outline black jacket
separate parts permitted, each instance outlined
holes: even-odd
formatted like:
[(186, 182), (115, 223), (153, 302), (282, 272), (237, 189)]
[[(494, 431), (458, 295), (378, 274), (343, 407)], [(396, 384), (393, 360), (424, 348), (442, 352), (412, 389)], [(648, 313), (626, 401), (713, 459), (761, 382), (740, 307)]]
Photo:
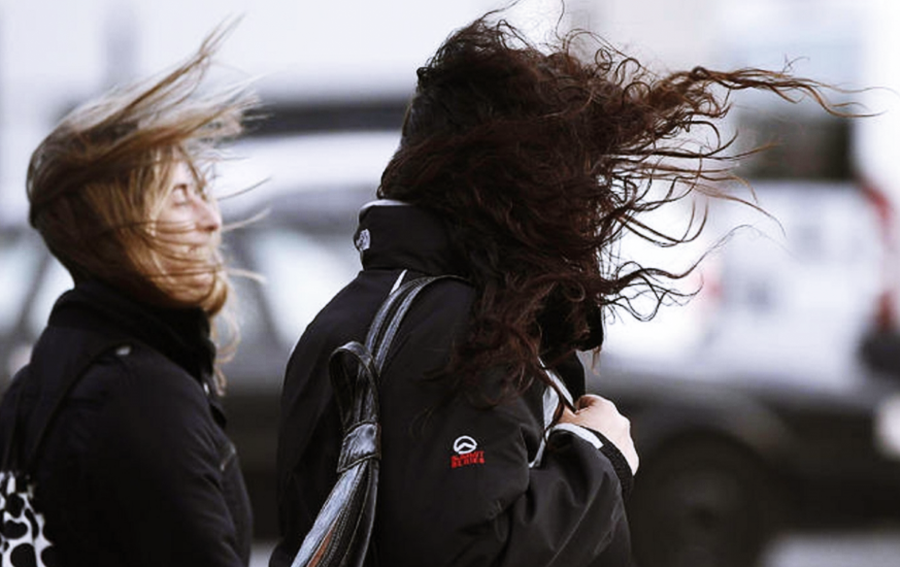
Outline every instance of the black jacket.
[[(97, 282), (87, 282), (60, 296), (27, 366), (5, 395), (0, 413), (0, 445), (5, 444), (15, 416), (26, 430), (17, 447), (20, 456), (34, 444), (35, 430), (27, 425), (33, 413), (52, 395), (65, 373), (88, 344), (105, 337), (122, 338), (125, 346), (98, 358), (73, 388), (44, 442), (35, 474), (37, 503), (45, 514), (47, 536), (56, 546), (60, 566), (236, 567), (249, 564), (251, 519), (249, 502), (233, 445), (223, 431), (224, 417), (211, 385), (214, 352), (205, 315), (198, 310), (165, 310), (141, 305)], [(14, 399), (19, 399), (17, 414), (14, 410)]]
[[(453, 344), (464, 333), (474, 290), (463, 282), (446, 279), (427, 289), (414, 303), (398, 333), (380, 381), (382, 456), (371, 564), (395, 567), (414, 566), (619, 566), (631, 564), (630, 541), (621, 488), (631, 482), (630, 471), (613, 463), (625, 464), (619, 452), (607, 443), (599, 450), (601, 436), (579, 427), (549, 429), (546, 411), (556, 407), (555, 393), (540, 382), (516, 399), (493, 407), (465, 399), (449, 381), (428, 378), (447, 361)], [(324, 308), (303, 334), (289, 361), (283, 391), (278, 457), (278, 495), (282, 538), (269, 562), (271, 567), (288, 566), (334, 482), (341, 431), (327, 372), (327, 361), (332, 350), (350, 340), (362, 340), (378, 307), (401, 276), (406, 280), (418, 275), (458, 274), (462, 272), (441, 222), (430, 214), (410, 206), (374, 206), (363, 212), (356, 242), (362, 249), (363, 271)], [(574, 358), (556, 370), (576, 398), (584, 389), (584, 370)]]

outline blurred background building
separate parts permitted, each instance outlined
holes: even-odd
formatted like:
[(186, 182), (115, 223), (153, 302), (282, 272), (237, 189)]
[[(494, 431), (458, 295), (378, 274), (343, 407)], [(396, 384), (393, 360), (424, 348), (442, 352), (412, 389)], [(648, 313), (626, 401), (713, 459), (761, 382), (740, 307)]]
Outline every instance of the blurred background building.
[[(653, 499), (685, 514), (657, 528), (663, 540), (678, 524), (692, 531), (669, 538), (702, 550), (671, 560), (734, 567), (746, 556), (770, 566), (895, 565), (900, 552), (900, 469), (900, 405), (892, 375), (900, 374), (896, 312), (900, 282), (896, 212), (900, 197), (900, 4), (888, 0), (569, 0), (560, 26), (589, 28), (659, 71), (703, 66), (784, 68), (848, 90), (834, 97), (878, 116), (853, 121), (828, 116), (811, 104), (789, 106), (770, 96), (739, 96), (729, 125), (754, 143), (776, 142), (774, 150), (747, 163), (741, 170), (757, 190), (759, 202), (778, 221), (743, 207), (714, 205), (709, 234), (698, 249), (666, 254), (624, 242), (624, 251), (671, 266), (686, 265), (734, 225), (747, 224), (707, 259), (688, 286), (704, 284), (690, 305), (665, 309), (650, 324), (612, 317), (596, 390), (620, 398), (637, 415), (670, 416), (664, 428), (659, 419), (635, 422), (647, 432), (646, 474), (661, 479)], [(453, 29), (502, 4), (491, 0), (398, 0), (323, 2), (267, 0), (0, 0), (0, 230), (22, 224), (25, 216), (24, 178), (30, 153), (67, 110), (110, 87), (165, 70), (192, 53), (206, 33), (226, 18), (243, 18), (221, 52), (212, 81), (254, 80), (271, 120), (257, 124), (222, 181), (234, 188), (269, 179), (248, 208), (297, 190), (319, 196), (302, 201), (312, 211), (284, 224), (272, 215), (281, 236), (261, 238), (253, 268), (270, 278), (265, 297), (243, 314), (249, 337), (232, 367), (236, 435), (247, 463), (271, 461), (271, 423), (240, 413), (255, 404), (271, 415), (287, 353), (311, 316), (356, 270), (350, 239), (355, 202), (373, 195), (380, 172), (397, 143), (404, 105), (414, 86), (415, 72)], [(810, 536), (803, 545), (763, 546), (727, 563), (712, 551), (724, 541), (733, 549), (770, 537), (769, 514), (753, 504), (758, 478), (728, 468), (751, 466), (730, 450), (740, 442), (782, 480), (834, 491), (835, 487), (864, 485), (890, 493), (882, 499), (888, 510), (872, 523), (867, 505), (859, 504), (840, 529), (866, 534), (837, 549), (832, 539)], [(25, 278), (24, 256), (8, 233), (0, 231), (0, 321), (0, 386), (26, 357), (28, 341), (39, 331), (54, 296), (68, 284), (63, 276), (35, 276), (55, 281), (46, 287)], [(555, 27), (562, 3), (556, 0), (522, 0), (509, 17), (538, 41)], [(652, 395), (620, 388), (661, 372), (667, 384), (705, 384), (702, 396), (687, 386), (655, 405), (646, 406)], [(714, 457), (673, 461), (661, 447), (684, 446), (687, 433), (702, 432), (703, 442), (690, 447), (714, 447)], [(714, 528), (739, 516), (754, 519), (745, 539), (730, 540)], [(286, 306), (279, 295), (286, 280), (307, 290), (307, 303)], [(293, 258), (303, 258), (304, 273), (275, 258), (287, 240)], [(772, 449), (780, 435), (793, 439), (793, 461)], [(828, 456), (843, 448), (853, 446), (856, 469)], [(824, 507), (812, 495), (800, 505), (805, 516), (816, 516)], [(712, 386), (750, 385), (759, 390), (713, 394)], [(269, 325), (278, 340), (253, 342), (253, 332)], [(270, 369), (251, 368), (260, 357), (281, 361)], [(272, 538), (271, 521), (257, 526), (263, 540)], [(349, 211), (330, 226), (330, 215), (343, 206)], [(239, 428), (256, 420), (263, 425), (251, 434)], [(278, 303), (281, 315), (268, 313), (265, 301)], [(327, 192), (352, 195), (339, 205)], [(677, 409), (666, 404), (680, 398), (693, 400)], [(302, 224), (303, 237), (283, 238)], [(279, 350), (253, 357), (275, 343)]]
[[(344, 98), (375, 98), (409, 93), (416, 69), (450, 31), (501, 3), (488, 0), (459, 0), (454, 2), (386, 0), (376, 4), (354, 0), (339, 3), (229, 0), (78, 0), (1, 0), (0, 5), (0, 79), (4, 200), (19, 201), (18, 183), (30, 148), (66, 109), (108, 87), (170, 67), (192, 51), (206, 32), (227, 17), (243, 16), (243, 21), (223, 51), (221, 59), (238, 76), (257, 78), (268, 100), (306, 100)], [(694, 0), (672, 3), (661, 0), (569, 0), (563, 27), (582, 26), (597, 32), (647, 61), (665, 68), (744, 64), (779, 68), (791, 60), (799, 73), (851, 88), (865, 86), (896, 87), (900, 82), (893, 29), (899, 10), (891, 0)], [(890, 146), (891, 125), (898, 120), (890, 115), (855, 126), (854, 167), (882, 184), (894, 176), (884, 146)], [(561, 3), (556, 0), (527, 0), (513, 12), (513, 19), (539, 38), (556, 21)], [(875, 111), (897, 102), (895, 96), (881, 96)]]

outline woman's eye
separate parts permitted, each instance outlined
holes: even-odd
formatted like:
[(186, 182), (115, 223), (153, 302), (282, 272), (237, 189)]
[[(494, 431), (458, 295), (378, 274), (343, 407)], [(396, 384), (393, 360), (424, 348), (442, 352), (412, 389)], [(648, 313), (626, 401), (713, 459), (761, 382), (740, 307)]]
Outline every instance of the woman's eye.
[(171, 195), (171, 199), (174, 204), (183, 204), (189, 202), (188, 188), (184, 185), (177, 185), (173, 190)]

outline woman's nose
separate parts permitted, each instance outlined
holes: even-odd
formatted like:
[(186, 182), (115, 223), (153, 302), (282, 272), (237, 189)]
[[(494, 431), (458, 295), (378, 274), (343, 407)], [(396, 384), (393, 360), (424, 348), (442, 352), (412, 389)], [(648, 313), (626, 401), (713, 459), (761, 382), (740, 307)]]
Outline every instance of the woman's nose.
[(211, 232), (218, 231), (222, 225), (222, 219), (221, 214), (214, 201), (200, 198), (195, 198), (195, 209), (197, 212), (197, 222), (198, 228)]

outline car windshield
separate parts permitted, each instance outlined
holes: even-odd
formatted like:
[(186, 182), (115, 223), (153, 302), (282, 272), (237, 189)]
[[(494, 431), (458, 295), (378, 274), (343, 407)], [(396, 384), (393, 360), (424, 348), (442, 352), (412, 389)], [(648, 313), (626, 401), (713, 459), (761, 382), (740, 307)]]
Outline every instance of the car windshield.
[(273, 325), (281, 344), (292, 345), (321, 308), (331, 299), (333, 295), (349, 282), (359, 267), (359, 260), (348, 235), (313, 235), (293, 230), (273, 230), (257, 230), (249, 240), (250, 253), (255, 259), (257, 269), (265, 278), (263, 284), (266, 288), (264, 295), (268, 310), (273, 315)]

